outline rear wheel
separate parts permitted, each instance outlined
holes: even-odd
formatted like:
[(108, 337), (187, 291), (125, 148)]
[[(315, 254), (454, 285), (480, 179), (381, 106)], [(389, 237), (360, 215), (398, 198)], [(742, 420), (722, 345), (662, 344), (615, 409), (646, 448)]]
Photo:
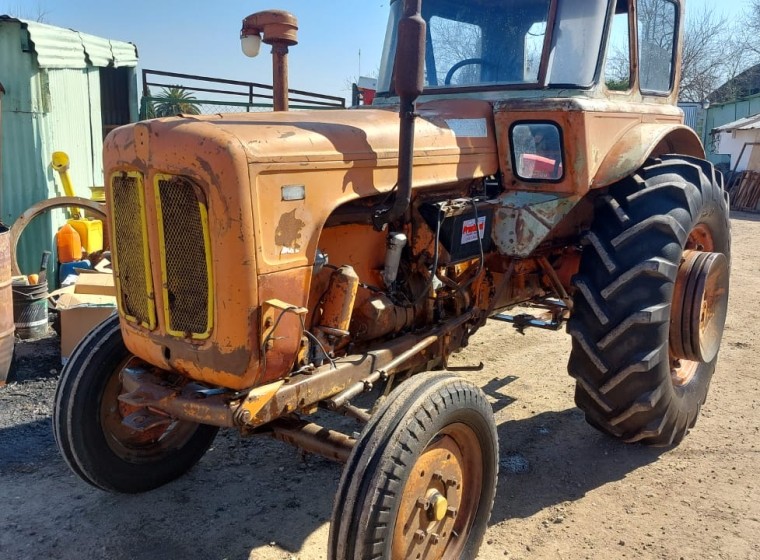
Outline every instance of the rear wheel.
[(379, 558), (397, 560), (409, 558), (447, 560), (474, 558), (484, 535), (495, 495), (498, 464), (498, 444), (492, 412), (482, 391), (470, 383), (447, 374), (421, 374), (402, 384), (389, 396), (367, 426), (352, 452), (342, 476), (334, 506), (328, 557), (332, 560), (366, 560)]
[(122, 391), (120, 373), (132, 357), (124, 345), (117, 316), (113, 316), (97, 327), (78, 345), (63, 371), (57, 388), (53, 419), (54, 434), (60, 451), (71, 469), (85, 481), (104, 490), (126, 493), (136, 493), (150, 490), (176, 479), (197, 463), (212, 443), (219, 428), (167, 418), (135, 430), (122, 420), (133, 414), (140, 417), (140, 410), (120, 402), (118, 398)]
[(722, 180), (707, 161), (680, 156), (665, 156), (642, 169), (638, 174), (613, 186), (599, 199), (593, 226), (587, 236), (579, 273), (573, 281), (576, 288), (573, 314), (567, 327), (574, 340), (568, 370), (576, 380), (576, 404), (583, 410), (589, 423), (606, 433), (626, 441), (662, 445), (678, 443), (692, 427), (705, 400), (717, 360), (728, 306), (730, 251), (730, 227), (727, 197), (722, 187)]

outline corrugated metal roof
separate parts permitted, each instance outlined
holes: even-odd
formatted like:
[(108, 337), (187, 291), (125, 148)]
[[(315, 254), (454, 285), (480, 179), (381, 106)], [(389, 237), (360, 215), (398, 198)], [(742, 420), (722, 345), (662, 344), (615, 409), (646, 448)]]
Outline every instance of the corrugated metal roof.
[(109, 66), (113, 58), (110, 40), (80, 32), (78, 34), (82, 43), (88, 59), (92, 66), (103, 67)]
[(83, 43), (78, 33), (70, 30), (30, 21), (20, 20), (27, 30), (32, 41), (40, 68), (86, 68), (87, 64)]
[(40, 68), (85, 68), (89, 65), (99, 67), (113, 66), (117, 67), (136, 67), (138, 60), (136, 46), (130, 43), (111, 40), (68, 29), (2, 15), (0, 19), (0, 23), (7, 22), (14, 22), (18, 23), (27, 30)]
[(741, 119), (735, 121), (713, 129), (718, 132), (732, 132), (738, 130), (755, 130), (760, 129), (760, 114)]
[(138, 63), (138, 54), (136, 46), (131, 43), (116, 41), (111, 41), (111, 48), (113, 56), (113, 63), (116, 68), (125, 67), (136, 67)]

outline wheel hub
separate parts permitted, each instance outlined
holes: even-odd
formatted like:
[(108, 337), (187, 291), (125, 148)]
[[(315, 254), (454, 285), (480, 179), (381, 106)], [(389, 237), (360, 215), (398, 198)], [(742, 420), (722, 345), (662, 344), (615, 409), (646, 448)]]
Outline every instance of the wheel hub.
[(448, 508), (448, 501), (441, 493), (436, 490), (431, 490), (427, 506), (428, 518), (434, 522), (440, 522), (445, 518)]
[(477, 509), (482, 478), (482, 459), (475, 434), (467, 426), (456, 424), (446, 428), (425, 450), (416, 462), (403, 489), (403, 496), (397, 516), (392, 545), (392, 560), (398, 560), (410, 558), (423, 560), (458, 559), (464, 546), (467, 534)]
[(162, 456), (171, 450), (180, 448), (195, 434), (196, 426), (189, 422), (181, 422), (151, 410), (147, 407), (135, 406), (122, 401), (123, 389), (120, 373), (126, 365), (126, 362), (120, 366), (107, 383), (101, 403), (100, 420), (108, 445), (117, 456), (128, 462), (146, 462)]
[[(670, 344), (671, 356), (675, 362), (685, 361), (689, 362), (708, 363), (715, 359), (718, 353), (726, 319), (728, 304), (729, 280), (729, 268), (727, 258), (721, 253), (685, 250), (675, 284), (670, 329)], [(676, 369), (693, 369), (677, 365)], [(689, 379), (681, 379), (683, 383)]]

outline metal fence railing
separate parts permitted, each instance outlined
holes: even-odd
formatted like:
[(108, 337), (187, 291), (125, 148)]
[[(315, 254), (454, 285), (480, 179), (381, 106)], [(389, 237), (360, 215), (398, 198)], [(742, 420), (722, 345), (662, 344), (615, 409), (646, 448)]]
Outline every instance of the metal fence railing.
[[(224, 113), (255, 112), (271, 111), (273, 106), (273, 86), (263, 84), (152, 70), (142, 70), (143, 90), (140, 111), (140, 119), (181, 114), (206, 115)], [(301, 90), (289, 89), (289, 100), (290, 108), (295, 110), (308, 109), (338, 109), (345, 108), (345, 98)]]

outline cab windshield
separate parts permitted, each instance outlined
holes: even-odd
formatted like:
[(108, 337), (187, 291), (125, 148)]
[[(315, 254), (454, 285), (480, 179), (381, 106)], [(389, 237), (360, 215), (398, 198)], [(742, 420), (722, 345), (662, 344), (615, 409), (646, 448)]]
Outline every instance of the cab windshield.
[[(556, 0), (556, 17), (550, 22), (553, 0), (423, 0), (422, 14), (427, 23), (425, 70), (425, 90), (466, 89), (491, 89), (495, 87), (589, 87), (594, 84), (609, 5), (609, 0)], [(398, 23), (403, 11), (403, 0), (396, 0), (391, 5), (391, 12), (378, 85), (379, 91), (392, 93), (392, 75)]]

